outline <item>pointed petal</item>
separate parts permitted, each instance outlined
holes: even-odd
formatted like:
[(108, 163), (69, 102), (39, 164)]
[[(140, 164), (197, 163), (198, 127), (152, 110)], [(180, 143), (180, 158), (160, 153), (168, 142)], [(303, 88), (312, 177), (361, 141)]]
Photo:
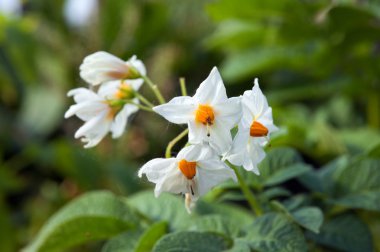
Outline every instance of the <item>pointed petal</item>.
[(268, 109), (268, 103), (266, 98), (263, 94), (260, 88), (259, 87), (258, 80), (256, 77), (255, 82), (255, 84), (251, 91), (245, 91), (243, 95), (242, 101), (242, 105), (249, 109), (249, 111), (253, 114), (254, 118), (258, 118), (264, 111)]
[(73, 96), (75, 102), (78, 103), (88, 101), (96, 100), (100, 100), (101, 99), (96, 93), (89, 89), (85, 88), (77, 88), (70, 90), (67, 94), (68, 97)]
[(241, 103), (241, 97), (233, 97), (228, 99), (221, 103), (216, 104), (213, 106), (215, 113), (215, 114), (219, 121), (221, 121), (224, 126), (231, 129), (232, 128), (240, 121), (242, 115), (241, 110), (242, 112)]
[(243, 166), (247, 171), (252, 171), (256, 174), (258, 175), (260, 174), (257, 166), (265, 157), (265, 153), (262, 147), (257, 144), (253, 141), (252, 140), (248, 142), (247, 149), (247, 153)]
[(128, 66), (129, 64), (131, 65), (137, 69), (142, 76), (146, 75), (146, 70), (145, 66), (141, 60), (137, 59), (138, 58), (134, 55), (126, 62)]
[(203, 142), (205, 138), (206, 140), (207, 138), (207, 131), (206, 127), (202, 124), (198, 123), (193, 120), (190, 120), (188, 124), (189, 129), (188, 138), (189, 143), (194, 144), (198, 144)]
[(126, 125), (128, 121), (128, 117), (134, 113), (138, 111), (138, 107), (134, 105), (129, 104), (125, 104), (123, 108), (116, 116), (113, 121), (111, 125), (110, 131), (112, 132), (112, 138), (116, 138), (120, 137), (123, 133), (126, 127)]
[(227, 99), (226, 90), (221, 77), (216, 67), (214, 67), (208, 77), (201, 83), (194, 96), (198, 103), (203, 104), (216, 104), (224, 101)]
[(224, 126), (221, 122), (216, 119), (214, 124), (210, 129), (210, 134), (209, 141), (210, 145), (217, 153), (221, 155), (228, 151), (230, 148), (232, 143), (232, 139), (231, 135), (230, 130), (228, 127), (224, 127)]
[(239, 166), (243, 165), (244, 161), (245, 154), (247, 147), (249, 137), (249, 129), (239, 126), (238, 132), (235, 137), (231, 148), (228, 152), (225, 158), (233, 164), (237, 166)]
[(179, 160), (184, 159), (191, 162), (192, 161), (206, 160), (210, 158), (215, 155), (215, 154), (211, 148), (207, 145), (203, 144), (199, 144), (195, 145), (192, 145), (184, 148), (178, 153), (177, 158)]
[(194, 120), (194, 111), (196, 108), (196, 106), (193, 100), (193, 98), (186, 96), (182, 96), (180, 97), (176, 97), (172, 99), (172, 100), (165, 104), (157, 106), (153, 108), (154, 111), (162, 116), (167, 120), (173, 123), (178, 124), (183, 124), (187, 123), (191, 120)]
[(230, 179), (237, 180), (236, 176), (232, 169), (231, 169), (218, 159), (208, 160), (197, 162), (198, 169), (197, 170), (196, 179), (198, 186), (198, 190), (199, 196), (206, 194), (210, 189), (226, 180)]

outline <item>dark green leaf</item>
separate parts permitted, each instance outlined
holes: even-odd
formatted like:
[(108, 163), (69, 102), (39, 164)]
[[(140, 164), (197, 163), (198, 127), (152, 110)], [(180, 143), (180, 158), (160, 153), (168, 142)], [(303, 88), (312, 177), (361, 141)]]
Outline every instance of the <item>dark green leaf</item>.
[(167, 231), (167, 222), (158, 222), (149, 227), (145, 229), (139, 228), (141, 229), (126, 232), (113, 238), (106, 243), (102, 250), (104, 252), (118, 252), (116, 251), (125, 252), (140, 252), (151, 251), (151, 250), (158, 239), (160, 239)]
[(252, 225), (247, 229), (247, 235), (243, 239), (248, 242), (251, 248), (260, 251), (270, 252), (279, 251), (288, 252), (295, 251), (307, 251), (307, 245), (302, 232), (298, 227), (298, 226), (291, 222), (285, 215), (281, 214), (270, 213), (262, 216), (256, 219)]
[(232, 246), (232, 240), (220, 235), (214, 233), (202, 232), (177, 232), (166, 235), (159, 240), (153, 248), (153, 252), (185, 252), (196, 251), (203, 252), (201, 251), (214, 252), (219, 252), (227, 249)]
[(76, 199), (63, 208), (53, 216), (50, 219), (42, 228), (32, 243), (24, 251), (60, 251), (70, 247), (90, 241), (102, 239), (114, 236), (129, 229), (134, 228), (137, 224), (138, 219), (132, 210), (118, 197), (108, 192), (91, 192)]
[(319, 234), (309, 232), (308, 237), (320, 244), (327, 246), (332, 248), (350, 252), (363, 251), (373, 251), (371, 234), (368, 228), (359, 218), (352, 214), (344, 214), (327, 221), (323, 224)]
[(193, 225), (188, 229), (192, 231), (205, 232), (213, 232), (223, 234), (227, 236), (228, 237), (238, 237), (240, 233), (240, 226), (238, 223), (234, 222), (232, 218), (229, 218), (229, 216), (213, 215), (206, 215), (208, 216), (203, 216), (195, 220), (193, 224)]
[(323, 221), (323, 214), (321, 210), (319, 208), (315, 207), (305, 207), (292, 212), (291, 214), (293, 218), (299, 225), (316, 233), (318, 233), (321, 225), (322, 225)]

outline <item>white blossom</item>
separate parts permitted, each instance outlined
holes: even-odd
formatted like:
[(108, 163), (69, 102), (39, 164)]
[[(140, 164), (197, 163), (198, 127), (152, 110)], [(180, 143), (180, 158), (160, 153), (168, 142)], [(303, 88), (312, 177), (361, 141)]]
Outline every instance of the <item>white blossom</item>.
[(182, 149), (178, 154), (176, 158), (157, 158), (150, 161), (141, 168), (138, 173), (139, 177), (146, 173), (148, 180), (156, 184), (154, 192), (157, 198), (162, 192), (169, 192), (177, 194), (186, 194), (186, 206), (189, 212), (193, 202), (206, 193), (213, 187), (222, 182), (230, 178), (236, 181), (236, 175), (216, 154), (208, 145), (192, 145)]
[(241, 117), (240, 97), (227, 98), (226, 91), (222, 79), (216, 67), (214, 67), (206, 80), (202, 82), (193, 97), (186, 96), (176, 97), (167, 103), (153, 108), (153, 110), (171, 122), (177, 124), (188, 124), (189, 130), (189, 142), (193, 144), (199, 144), (205, 142), (209, 143), (211, 147), (215, 149), (218, 154), (223, 154), (229, 149), (232, 143), (232, 139), (230, 129), (234, 127)]
[(234, 139), (232, 147), (230, 151), (225, 156), (232, 164), (242, 166), (247, 170), (259, 174), (257, 166), (265, 157), (265, 153), (262, 147), (268, 142), (270, 134), (278, 128), (273, 124), (272, 113), (272, 109), (268, 105), (267, 99), (263, 94), (259, 87), (258, 80), (255, 78), (255, 84), (251, 91), (245, 91), (242, 97), (241, 103), (243, 112), (242, 119), (238, 126), (238, 131)]

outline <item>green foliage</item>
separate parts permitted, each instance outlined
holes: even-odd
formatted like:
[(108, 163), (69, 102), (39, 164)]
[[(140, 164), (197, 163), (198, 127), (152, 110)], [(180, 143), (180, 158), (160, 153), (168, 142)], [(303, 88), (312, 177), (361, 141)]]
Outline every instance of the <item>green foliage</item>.
[(279, 214), (270, 213), (258, 218), (257, 218), (251, 226), (247, 228), (247, 234), (242, 239), (248, 243), (252, 249), (260, 251), (269, 251), (267, 252), (276, 251), (307, 251), (307, 247), (306, 242), (302, 234), (302, 230), (284, 216), (285, 215)]
[(359, 218), (352, 214), (344, 214), (335, 217), (325, 222), (319, 234), (312, 233), (308, 233), (307, 237), (309, 237), (316, 242), (330, 247), (344, 251), (373, 251), (372, 240), (370, 232), (368, 228)]
[(217, 234), (205, 232), (180, 232), (176, 233), (169, 234), (161, 238), (153, 248), (153, 252), (178, 251), (206, 251), (215, 252), (225, 250), (231, 247), (231, 241), (225, 237)]
[(72, 202), (55, 214), (44, 226), (34, 241), (24, 251), (61, 251), (69, 247), (89, 241), (94, 240), (102, 239), (110, 237), (137, 226), (137, 218), (133, 211), (125, 205), (121, 199), (108, 192), (92, 192), (77, 199)]

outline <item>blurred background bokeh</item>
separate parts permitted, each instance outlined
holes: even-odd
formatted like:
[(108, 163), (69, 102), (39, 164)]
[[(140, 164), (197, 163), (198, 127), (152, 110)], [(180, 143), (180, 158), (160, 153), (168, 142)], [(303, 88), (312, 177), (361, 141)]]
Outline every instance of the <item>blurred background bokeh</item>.
[[(191, 95), (213, 66), (218, 66), (225, 81), (229, 96), (240, 95), (243, 91), (252, 87), (254, 78), (259, 77), (261, 86), (273, 109), (275, 122), (281, 129), (272, 141), (272, 146), (290, 146), (296, 148), (307, 162), (319, 166), (341, 155), (352, 155), (366, 151), (380, 142), (380, 59), (380, 3), (375, 0), (243, 0), (187, 1), (167, 0), (122, 1), (118, 0), (0, 0), (0, 237), (1, 251), (17, 251), (32, 239), (45, 221), (61, 206), (83, 192), (98, 189), (107, 189), (126, 196), (148, 187), (135, 176), (139, 166), (151, 158), (163, 155), (166, 143), (182, 130), (178, 125), (171, 125), (157, 115), (140, 112), (133, 117), (122, 139), (112, 140), (109, 136), (93, 149), (83, 149), (81, 142), (72, 136), (82, 122), (74, 117), (64, 121), (63, 115), (73, 101), (65, 96), (69, 89), (86, 85), (79, 77), (78, 67), (85, 56), (99, 50), (107, 51), (125, 59), (135, 54), (146, 63), (149, 77), (159, 85), (167, 99), (180, 94), (179, 77), (185, 77), (188, 89)], [(149, 89), (143, 88), (142, 92), (153, 99)]]

